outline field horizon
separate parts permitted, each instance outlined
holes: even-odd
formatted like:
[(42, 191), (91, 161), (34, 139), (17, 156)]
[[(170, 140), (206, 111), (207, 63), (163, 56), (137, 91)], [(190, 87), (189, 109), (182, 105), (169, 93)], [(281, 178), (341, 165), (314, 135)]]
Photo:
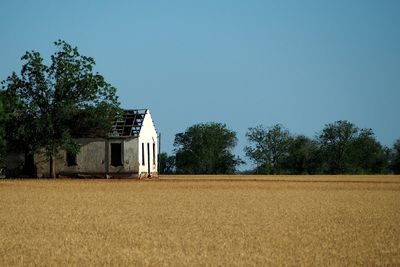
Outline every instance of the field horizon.
[(230, 181), (228, 180), (237, 181), (277, 181), (300, 182), (380, 182), (387, 182), (400, 183), (400, 174), (345, 174), (347, 175), (339, 174), (336, 175), (332, 174), (318, 174), (312, 175), (308, 174), (300, 175), (284, 175), (279, 174), (275, 175), (255, 174), (186, 174), (162, 174), (157, 177), (145, 178), (146, 179), (130, 178), (109, 178), (89, 177), (81, 178), (62, 176), (64, 177), (50, 178), (38, 178), (34, 177), (28, 178), (26, 177), (22, 178), (4, 177), (0, 179), (0, 181), (32, 181), (36, 180), (53, 181), (58, 180), (63, 181), (67, 180), (88, 181), (92, 180), (97, 181), (105, 180), (106, 181), (158, 181), (156, 180), (167, 181), (183, 180), (188, 181), (204, 181), (208, 180), (213, 181)]
[(322, 176), (181, 176), (173, 175), (150, 180), (106, 179), (0, 179), (0, 266), (16, 265), (178, 265), (400, 265), (400, 175)]

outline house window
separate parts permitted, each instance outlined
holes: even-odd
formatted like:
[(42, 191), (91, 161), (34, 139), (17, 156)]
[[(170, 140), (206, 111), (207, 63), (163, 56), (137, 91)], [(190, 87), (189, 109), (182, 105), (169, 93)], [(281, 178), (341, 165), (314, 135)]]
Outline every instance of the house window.
[(122, 144), (120, 143), (111, 143), (111, 165), (114, 166), (121, 166), (122, 164)]
[(148, 165), (147, 166), (148, 170), (148, 174), (150, 174), (150, 166), (151, 162), (150, 157), (151, 156), (150, 152), (151, 154), (150, 149), (150, 143), (147, 143), (147, 161)]
[(156, 162), (155, 158), (156, 159), (155, 147), (155, 143), (153, 143), (153, 165), (157, 164), (156, 163), (155, 160)]
[(67, 166), (73, 166), (77, 165), (77, 161), (76, 154), (69, 152), (67, 152), (66, 155)]
[(143, 142), (142, 145), (142, 165), (145, 165), (145, 151), (144, 153), (145, 147)]

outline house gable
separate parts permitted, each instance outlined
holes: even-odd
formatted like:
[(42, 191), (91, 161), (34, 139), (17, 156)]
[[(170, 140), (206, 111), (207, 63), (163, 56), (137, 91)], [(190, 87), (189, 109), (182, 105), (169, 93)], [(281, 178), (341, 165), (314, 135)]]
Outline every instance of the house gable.
[(157, 173), (158, 167), (157, 169), (158, 163), (158, 137), (157, 132), (155, 128), (153, 120), (149, 111), (147, 110), (145, 114), (141, 129), (139, 133), (138, 140), (139, 147), (138, 151), (139, 159), (139, 173), (141, 176), (148, 175), (152, 175)]

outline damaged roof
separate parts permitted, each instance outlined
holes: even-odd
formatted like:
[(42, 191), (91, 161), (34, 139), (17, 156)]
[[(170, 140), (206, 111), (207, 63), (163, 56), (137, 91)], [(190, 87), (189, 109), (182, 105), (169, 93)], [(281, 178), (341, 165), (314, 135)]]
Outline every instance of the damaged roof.
[(147, 109), (132, 109), (128, 110), (124, 110), (124, 113), (121, 119), (114, 122), (110, 133), (110, 137), (138, 137), (140, 132)]

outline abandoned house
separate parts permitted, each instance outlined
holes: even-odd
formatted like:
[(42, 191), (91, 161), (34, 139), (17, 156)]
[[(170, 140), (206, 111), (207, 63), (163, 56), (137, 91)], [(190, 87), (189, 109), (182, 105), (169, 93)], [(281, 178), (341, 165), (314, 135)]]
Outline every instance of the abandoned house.
[[(113, 126), (107, 138), (80, 138), (76, 139), (81, 146), (80, 151), (76, 156), (61, 150), (55, 161), (55, 168), (57, 176), (76, 177), (139, 178), (158, 176), (158, 136), (149, 110), (125, 110), (122, 120), (114, 122)], [(38, 177), (49, 177), (49, 160), (41, 153), (37, 153), (27, 160), (25, 155), (20, 153), (14, 153), (7, 156), (7, 173), (11, 176), (17, 174), (22, 168), (26, 168), (25, 164), (31, 164), (35, 172), (31, 175)]]

